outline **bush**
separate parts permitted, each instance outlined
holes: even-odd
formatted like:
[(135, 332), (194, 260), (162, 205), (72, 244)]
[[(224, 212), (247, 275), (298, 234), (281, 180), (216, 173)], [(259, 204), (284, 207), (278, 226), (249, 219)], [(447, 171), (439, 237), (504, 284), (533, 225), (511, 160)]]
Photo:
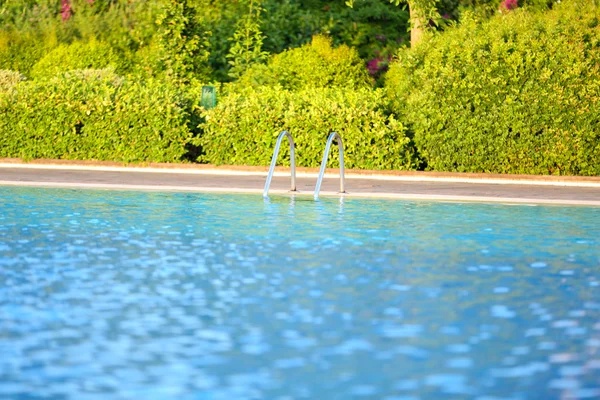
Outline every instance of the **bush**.
[[(340, 133), (344, 141), (346, 167), (352, 168), (373, 169), (412, 169), (415, 164), (414, 153), (404, 132), (404, 126), (385, 110), (383, 94), (380, 90), (364, 89), (319, 89), (290, 91), (277, 87), (266, 87), (256, 91), (248, 90), (229, 94), (220, 100), (216, 108), (204, 113), (206, 121), (202, 126), (204, 133), (200, 141), (205, 152), (200, 161), (217, 164), (269, 165), (277, 136), (284, 128), (293, 135), (297, 148), (297, 162), (299, 166), (315, 167), (320, 165), (327, 137), (332, 130)], [(289, 156), (289, 148), (283, 146), (281, 159)], [(331, 155), (335, 161), (329, 165), (337, 165), (337, 155)]]
[(295, 48), (310, 42), (313, 35), (318, 34), (325, 22), (330, 19), (323, 14), (323, 8), (321, 4), (316, 10), (305, 7), (305, 5), (296, 0), (264, 0), (261, 5), (265, 8), (261, 18), (262, 22), (261, 27), (265, 36), (263, 50), (273, 54), (280, 53), (289, 48)]
[(103, 69), (109, 67), (119, 70), (120, 60), (116, 55), (108, 44), (93, 40), (89, 42), (76, 42), (69, 44), (61, 44), (38, 61), (33, 67), (31, 71), (32, 78), (52, 77), (62, 72), (85, 69)]
[(46, 158), (54, 159), (107, 160), (130, 162), (176, 162), (185, 158), (192, 136), (186, 124), (189, 116), (184, 107), (182, 97), (176, 90), (159, 81), (126, 81), (109, 70), (99, 71), (73, 71), (49, 79), (23, 82), (11, 93), (0, 93), (0, 113), (4, 116), (0, 121), (0, 157), (16, 157), (25, 159)]
[(564, 2), (545, 14), (516, 10), (481, 23), (467, 16), (459, 27), (451, 29), (414, 49), (401, 52), (388, 75), (387, 88), (395, 110), (414, 132), (415, 143), (429, 170), (445, 171), (573, 175), (600, 175), (600, 49), (600, 8), (587, 4)]
[(372, 81), (365, 67), (356, 50), (345, 45), (333, 49), (331, 39), (325, 36), (316, 35), (310, 44), (294, 49), (288, 50), (272, 57), (267, 65), (257, 64), (250, 68), (240, 79), (237, 86), (249, 86), (253, 87), (281, 85), (283, 88), (293, 90), (309, 88), (341, 87), (348, 88), (363, 88), (372, 86)]
[[(334, 39), (334, 43), (344, 43), (357, 49), (362, 59), (371, 61), (371, 65), (375, 64), (386, 65), (389, 57), (391, 57), (403, 43), (409, 42), (411, 36), (408, 32), (409, 22), (409, 10), (405, 7), (398, 6), (387, 0), (355, 0), (352, 9), (343, 2), (331, 3), (327, 13), (328, 21), (323, 24), (327, 31)], [(437, 1), (437, 7), (442, 11), (439, 7), (449, 0)], [(374, 74), (384, 71), (370, 69)]]
[(34, 34), (30, 32), (17, 32), (8, 30), (6, 31), (0, 31), (0, 68), (9, 70), (18, 71), (24, 74), (28, 74), (31, 69), (43, 56), (50, 46), (54, 47), (50, 43), (46, 43), (48, 40), (41, 35)]
[(4, 70), (0, 69), (0, 92), (7, 92), (14, 89), (16, 85), (20, 82), (25, 80), (25, 76), (15, 71), (8, 70)]
[(196, 16), (196, 11), (189, 0), (168, 0), (164, 5), (156, 21), (158, 30), (157, 34), (159, 47), (161, 54), (160, 62), (167, 78), (183, 84), (187, 83), (194, 77), (201, 80), (207, 79), (210, 74), (210, 69), (208, 65), (209, 51), (209, 40), (210, 32), (205, 29)]

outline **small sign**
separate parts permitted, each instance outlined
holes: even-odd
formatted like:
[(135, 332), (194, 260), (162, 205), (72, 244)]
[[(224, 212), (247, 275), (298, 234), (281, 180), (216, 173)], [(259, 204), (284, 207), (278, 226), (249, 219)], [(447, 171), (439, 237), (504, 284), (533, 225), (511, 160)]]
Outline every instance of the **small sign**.
[(202, 89), (201, 100), (200, 102), (201, 106), (208, 110), (214, 108), (216, 105), (216, 90), (214, 86), (203, 86)]

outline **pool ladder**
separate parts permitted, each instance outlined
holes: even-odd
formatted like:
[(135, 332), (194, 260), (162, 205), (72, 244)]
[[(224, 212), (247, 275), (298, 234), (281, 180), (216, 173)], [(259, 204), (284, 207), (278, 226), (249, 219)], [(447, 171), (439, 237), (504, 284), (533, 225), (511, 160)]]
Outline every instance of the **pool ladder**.
[[(263, 193), (263, 197), (268, 197), (268, 192), (274, 172), (279, 151), (283, 138), (287, 137), (290, 147), (291, 179), (291, 191), (296, 193), (296, 177), (295, 154), (295, 145), (291, 134), (287, 131), (282, 131), (278, 137), (271, 162)], [(337, 142), (339, 150), (340, 180), (340, 193), (345, 193), (344, 180), (345, 182), (344, 171), (344, 166), (343, 143), (341, 136), (337, 132), (332, 132), (329, 136), (326, 145), (314, 194), (314, 199), (317, 200), (319, 195), (320, 190), (325, 171), (331, 145), (334, 139)]]

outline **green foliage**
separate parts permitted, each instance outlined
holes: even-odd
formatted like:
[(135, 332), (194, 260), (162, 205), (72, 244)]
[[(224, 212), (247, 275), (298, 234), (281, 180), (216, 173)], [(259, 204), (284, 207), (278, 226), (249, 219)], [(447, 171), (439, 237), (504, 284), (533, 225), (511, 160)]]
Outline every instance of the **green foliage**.
[(158, 41), (152, 41), (139, 48), (132, 56), (135, 66), (129, 74), (132, 75), (139, 79), (160, 78), (164, 78), (165, 74), (163, 67), (163, 62), (164, 54)]
[(0, 114), (4, 115), (0, 120), (0, 157), (17, 157), (25, 159), (45, 158), (60, 159), (162, 162), (180, 162), (187, 154), (186, 148), (192, 140), (192, 135), (186, 124), (189, 118), (181, 94), (171, 86), (159, 81), (127, 81), (108, 70), (92, 71), (71, 71), (48, 79), (22, 82), (13, 91), (0, 93)]
[(600, 8), (590, 4), (564, 2), (547, 13), (532, 13), (518, 9), (481, 23), (467, 15), (460, 27), (449, 30), (416, 49), (402, 51), (388, 74), (387, 89), (395, 110), (414, 132), (414, 139), (420, 154), (431, 170), (444, 171), (572, 175), (600, 175), (600, 35), (598, 27)]
[(327, 27), (330, 35), (335, 38), (335, 43), (344, 43), (350, 46), (356, 47), (363, 58), (378, 56), (373, 51), (380, 51), (389, 46), (395, 47), (409, 38), (407, 34), (409, 13), (407, 7), (395, 7), (385, 0), (362, 0), (354, 5), (352, 9), (345, 7), (333, 7), (329, 9), (330, 23)]
[(198, 16), (206, 25), (206, 29), (212, 33), (208, 39), (210, 51), (208, 61), (211, 71), (211, 78), (220, 82), (230, 81), (231, 77), (228, 75), (229, 65), (227, 58), (231, 44), (229, 38), (232, 37), (241, 18), (248, 11), (244, 3), (237, 1), (234, 2), (225, 0), (216, 1), (212, 0), (196, 0)]
[(82, 69), (102, 69), (110, 67), (120, 72), (121, 61), (109, 45), (93, 40), (87, 43), (81, 42), (74, 42), (68, 45), (63, 43), (47, 54), (32, 67), (30, 75), (34, 79), (53, 76), (63, 72)]
[(265, 0), (262, 2), (263, 12), (261, 16), (261, 28), (264, 34), (264, 38), (263, 49), (272, 54), (280, 53), (289, 48), (295, 48), (310, 42), (312, 36), (324, 30), (327, 22), (329, 19), (322, 8), (313, 9), (309, 9), (303, 6), (302, 2), (295, 0)]
[[(342, 44), (356, 48), (361, 58), (368, 60), (378, 58), (383, 71), (388, 59), (407, 38), (408, 10), (390, 4), (387, 0), (363, 0), (357, 3), (353, 10), (346, 7), (343, 0), (325, 2), (308, 0), (262, 0), (259, 30), (263, 33), (262, 50), (276, 55), (287, 49), (295, 48), (310, 42), (312, 36), (319, 33), (330, 36), (335, 46)], [(232, 37), (236, 28), (247, 14), (247, 1), (211, 1), (201, 7), (210, 22), (210, 26), (212, 30), (210, 64), (215, 74), (214, 77), (220, 81), (226, 81), (232, 79), (228, 75), (229, 65), (223, 62), (232, 44), (224, 38)]]
[(529, 10), (540, 11), (545, 11), (551, 9), (555, 3), (560, 3), (560, 0), (520, 0), (518, 2), (519, 6), (525, 7)]
[[(438, 18), (437, 10), (436, 6), (439, 0), (389, 0), (389, 3), (394, 4), (396, 7), (402, 3), (408, 3), (411, 10), (411, 19), (416, 18), (426, 21), (430, 19), (434, 19)], [(355, 4), (355, 0), (346, 0), (345, 3), (348, 6), (352, 8)]]
[(6, 31), (0, 31), (0, 68), (18, 71), (28, 73), (34, 64), (43, 56), (45, 49), (44, 43), (38, 38), (28, 34), (20, 35), (16, 32)]
[[(372, 77), (384, 71), (389, 56), (407, 37), (408, 11), (394, 0), (356, 0), (352, 10), (344, 5), (345, 1), (293, 0), (160, 0), (156, 2), (137, 0), (71, 0), (73, 14), (64, 22), (60, 14), (60, 0), (0, 0), (0, 143), (4, 156), (161, 161), (196, 159), (205, 148), (200, 160), (217, 163), (268, 164), (276, 135), (287, 127), (298, 140), (301, 165), (318, 166), (324, 142), (330, 130), (340, 130), (346, 142), (349, 166), (380, 169), (420, 167), (415, 145), (428, 169), (522, 173), (599, 175), (600, 55), (599, 12), (597, 2), (585, 1), (556, 3), (552, 0), (518, 0), (519, 9), (498, 14), (500, 0), (460, 0), (463, 24), (434, 36), (420, 48), (401, 51), (389, 74), (385, 94), (372, 90)], [(458, 0), (409, 0), (411, 7), (439, 21), (432, 13), (435, 8), (456, 20)], [(202, 86), (212, 79), (232, 80), (234, 84), (219, 85), (219, 105), (207, 113), (200, 107)], [(37, 79), (23, 81), (25, 75)]]
[(288, 48), (297, 47), (310, 41), (312, 35), (318, 33), (329, 18), (324, 13), (321, 5), (317, 4), (310, 7), (305, 7), (304, 2), (297, 0), (261, 0), (260, 9), (254, 6), (255, 11), (260, 11), (260, 15), (249, 13), (249, 7), (248, 0), (242, 1), (220, 1), (198, 0), (203, 4), (199, 9), (213, 34), (210, 38), (210, 51), (209, 62), (212, 69), (214, 79), (223, 82), (231, 81), (234, 77), (229, 75), (230, 66), (228, 56), (234, 43), (233, 38), (237, 30), (239, 36), (243, 31), (239, 29), (246, 22), (251, 24), (258, 22), (259, 26), (254, 28), (255, 32), (262, 31), (261, 42), (261, 49), (272, 54), (279, 53)]
[(256, 87), (281, 85), (285, 89), (294, 90), (312, 88), (338, 87), (347, 88), (357, 88), (372, 87), (372, 82), (365, 67), (356, 50), (345, 45), (333, 48), (331, 39), (321, 35), (316, 35), (310, 44), (294, 49), (289, 50), (272, 57), (267, 65), (256, 65), (240, 78), (239, 85), (233, 87), (246, 86)]
[(13, 90), (18, 83), (25, 80), (25, 76), (15, 71), (8, 70), (4, 70), (0, 69), (0, 92), (7, 92)]
[[(221, 99), (215, 108), (204, 113), (206, 122), (202, 125), (204, 133), (200, 140), (205, 152), (200, 161), (219, 164), (269, 165), (277, 135), (285, 129), (292, 133), (297, 147), (297, 162), (299, 166), (319, 167), (328, 134), (333, 131), (340, 133), (344, 141), (346, 166), (350, 168), (377, 169), (410, 169), (415, 167), (415, 159), (409, 139), (404, 134), (405, 128), (394, 116), (385, 111), (383, 94), (380, 90), (362, 89), (355, 90), (338, 88), (330, 89), (325, 88), (290, 91), (277, 87), (266, 87), (259, 89), (250, 89), (230, 94)], [(288, 150), (282, 148), (284, 160), (289, 156)], [(331, 158), (337, 160), (335, 153)]]
[(254, 0), (247, 0), (248, 10), (246, 15), (241, 19), (233, 36), (230, 40), (232, 45), (227, 56), (230, 66), (229, 75), (234, 78), (238, 78), (254, 64), (264, 62), (268, 56), (268, 53), (262, 50), (264, 37), (260, 28), (260, 13), (262, 9), (260, 1)]
[(109, 45), (114, 53), (120, 60), (119, 73), (128, 74), (137, 73), (138, 69), (146, 67), (137, 56), (137, 52), (156, 41), (155, 38), (157, 29), (156, 22), (160, 14), (162, 1), (118, 0), (94, 0), (92, 4), (87, 0), (71, 0), (74, 14), (67, 22), (59, 22), (61, 34), (59, 38), (62, 43), (71, 43), (75, 41), (91, 42), (95, 40)]
[(158, 41), (162, 56), (161, 60), (167, 77), (182, 83), (188, 83), (191, 79), (206, 80), (210, 74), (208, 66), (209, 48), (209, 40), (210, 32), (204, 28), (196, 17), (196, 12), (189, 0), (166, 0), (166, 4), (157, 20), (158, 28)]
[[(202, 81), (217, 80), (222, 82), (231, 81), (229, 60), (241, 65), (264, 61), (265, 52), (274, 54), (306, 44), (314, 34), (321, 32), (331, 36), (335, 45), (344, 44), (357, 48), (361, 57), (370, 60), (376, 58), (382, 72), (389, 57), (406, 37), (407, 11), (392, 5), (386, 0), (361, 0), (352, 11), (346, 7), (343, 0), (326, 2), (307, 0), (260, 0), (229, 1), (225, 0), (95, 0), (91, 3), (87, 0), (70, 0), (73, 15), (64, 22), (60, 16), (61, 0), (0, 0), (0, 68), (17, 70), (27, 75), (34, 64), (60, 44), (97, 41), (109, 45), (121, 64), (117, 69), (120, 74), (147, 77), (159, 77), (183, 75), (185, 82), (191, 75)], [(227, 40), (233, 37), (239, 27), (236, 41)], [(230, 55), (230, 50), (235, 43), (239, 44)], [(254, 3), (249, 13), (249, 1)], [(234, 78), (240, 74), (233, 69)], [(194, 29), (199, 42), (195, 43)]]
[[(511, 3), (511, 0), (461, 0), (458, 7), (461, 13), (475, 14), (479, 18), (483, 19), (492, 17), (500, 12), (509, 12), (507, 5)], [(546, 11), (552, 8), (555, 3), (561, 1), (557, 0), (515, 0), (516, 6), (519, 7), (524, 7), (530, 11)]]
[[(66, 45), (76, 42), (86, 43), (96, 41), (111, 48), (113, 53), (119, 60), (118, 70), (123, 73), (136, 72), (139, 61), (136, 52), (152, 43), (156, 28), (155, 22), (159, 11), (159, 2), (150, 2), (139, 0), (95, 0), (92, 4), (86, 0), (71, 0), (73, 15), (64, 22), (60, 15), (60, 0), (43, 0), (39, 1), (19, 0), (8, 0), (0, 8), (0, 67), (19, 71), (28, 75), (33, 65), (59, 45)], [(147, 70), (148, 65), (140, 65), (140, 69)]]
[(0, 4), (0, 26), (5, 27), (11, 26), (20, 29), (36, 26), (45, 25), (47, 20), (55, 16), (57, 7), (59, 6), (60, 0), (3, 0)]

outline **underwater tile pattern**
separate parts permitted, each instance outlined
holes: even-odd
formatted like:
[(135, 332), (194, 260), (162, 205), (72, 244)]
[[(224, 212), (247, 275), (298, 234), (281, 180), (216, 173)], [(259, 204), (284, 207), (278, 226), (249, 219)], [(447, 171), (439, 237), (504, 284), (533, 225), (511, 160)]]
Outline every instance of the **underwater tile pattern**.
[(469, 399), (483, 400), (578, 399), (600, 398), (600, 208), (493, 205), (346, 199), (320, 199), (277, 197), (265, 200), (257, 196), (0, 187), (0, 399), (193, 399), (197, 400), (262, 399), (373, 399), (398, 400)]

